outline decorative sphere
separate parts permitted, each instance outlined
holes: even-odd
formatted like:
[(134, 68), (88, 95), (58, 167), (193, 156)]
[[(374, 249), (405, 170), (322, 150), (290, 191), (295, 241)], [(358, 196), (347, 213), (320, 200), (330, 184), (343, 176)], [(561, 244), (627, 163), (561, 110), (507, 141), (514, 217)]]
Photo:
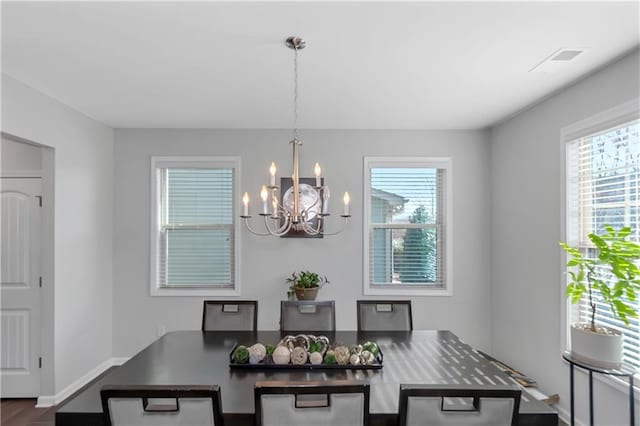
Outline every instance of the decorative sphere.
[(273, 360), (275, 364), (283, 365), (285, 364), (289, 364), (291, 357), (291, 356), (290, 352), (288, 348), (284, 346), (278, 346), (274, 351), (272, 355)]

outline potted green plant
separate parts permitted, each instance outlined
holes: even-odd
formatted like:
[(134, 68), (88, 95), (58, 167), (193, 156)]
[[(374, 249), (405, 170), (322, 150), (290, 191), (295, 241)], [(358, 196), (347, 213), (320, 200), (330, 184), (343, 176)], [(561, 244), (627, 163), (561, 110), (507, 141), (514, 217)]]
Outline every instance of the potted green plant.
[(640, 289), (640, 272), (638, 265), (640, 258), (640, 245), (627, 239), (632, 232), (630, 227), (624, 227), (617, 231), (609, 225), (604, 225), (605, 232), (599, 236), (591, 232), (588, 236), (596, 253), (592, 256), (586, 258), (579, 249), (560, 242), (561, 247), (571, 256), (566, 265), (571, 269), (568, 273), (569, 278), (566, 289), (566, 295), (574, 304), (579, 302), (586, 293), (591, 314), (590, 322), (573, 324), (571, 328), (571, 353), (577, 359), (593, 365), (605, 368), (617, 368), (621, 365), (623, 336), (618, 331), (596, 324), (597, 303), (595, 298), (597, 293), (602, 301), (609, 307), (613, 316), (629, 326), (629, 318), (638, 316), (636, 309), (628, 303), (637, 300), (637, 293)]
[(288, 296), (290, 297), (295, 293), (297, 300), (316, 300), (318, 289), (329, 282), (327, 278), (316, 273), (308, 271), (301, 271), (299, 272), (294, 272), (285, 280), (289, 285)]

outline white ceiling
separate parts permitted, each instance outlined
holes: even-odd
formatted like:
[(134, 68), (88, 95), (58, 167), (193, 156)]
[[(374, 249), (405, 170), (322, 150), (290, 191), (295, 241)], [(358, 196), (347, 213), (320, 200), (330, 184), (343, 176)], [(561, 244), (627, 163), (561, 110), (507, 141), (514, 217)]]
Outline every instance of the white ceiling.
[[(299, 120), (300, 128), (337, 129), (468, 129), (491, 125), (640, 45), (639, 2), (343, 2), (36, 2), (2, 2), (2, 72), (112, 127), (255, 128), (290, 128), (293, 124), (293, 51), (283, 46), (287, 35), (299, 35), (309, 43), (299, 54), (300, 89)], [(555, 75), (528, 71), (559, 48), (584, 48), (588, 49)]]

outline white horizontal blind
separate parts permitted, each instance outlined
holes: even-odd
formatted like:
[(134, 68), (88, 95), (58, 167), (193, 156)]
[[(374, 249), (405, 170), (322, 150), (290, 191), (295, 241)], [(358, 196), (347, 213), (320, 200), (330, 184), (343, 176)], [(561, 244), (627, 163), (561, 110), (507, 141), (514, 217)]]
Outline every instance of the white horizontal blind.
[(158, 273), (160, 287), (209, 287), (232, 288), (234, 283), (234, 235), (233, 194), (234, 168), (191, 168), (167, 167), (159, 169), (160, 177), (160, 215)]
[(372, 287), (412, 288), (417, 287), (445, 288), (444, 270), (445, 256), (444, 248), (445, 188), (446, 169), (434, 167), (405, 167), (400, 163), (382, 167), (375, 166), (370, 169), (369, 212), (369, 282)]
[[(639, 120), (635, 121), (572, 141), (567, 145), (568, 219), (567, 227), (569, 244), (580, 247), (585, 257), (596, 257), (593, 246), (588, 238), (589, 233), (603, 234), (605, 225), (612, 225), (616, 230), (624, 226), (631, 226), (633, 233), (630, 240), (640, 242), (640, 155)], [(624, 334), (624, 361), (640, 369), (640, 331), (638, 318), (631, 318), (629, 327), (612, 317), (610, 309), (600, 298), (596, 298), (597, 311), (596, 322), (620, 331)], [(574, 311), (573, 322), (590, 322), (591, 312), (586, 296)], [(640, 310), (640, 301), (634, 301), (636, 308)]]

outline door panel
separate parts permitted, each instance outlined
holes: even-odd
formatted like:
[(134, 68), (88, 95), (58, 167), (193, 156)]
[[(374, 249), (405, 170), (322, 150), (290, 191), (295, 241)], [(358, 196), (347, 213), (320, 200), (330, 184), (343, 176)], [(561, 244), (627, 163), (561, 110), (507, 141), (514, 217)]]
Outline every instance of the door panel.
[(8, 371), (19, 373), (28, 373), (30, 367), (29, 363), (30, 353), (29, 336), (30, 310), (11, 310), (3, 308), (0, 313), (0, 317), (2, 338), (2, 346), (0, 366), (3, 372)]
[(1, 294), (0, 319), (0, 387), (2, 397), (39, 397), (40, 383), (39, 356), (40, 352), (40, 234), (40, 205), (41, 183), (39, 178), (1, 178), (0, 221), (1, 242), (0, 263), (0, 290)]

